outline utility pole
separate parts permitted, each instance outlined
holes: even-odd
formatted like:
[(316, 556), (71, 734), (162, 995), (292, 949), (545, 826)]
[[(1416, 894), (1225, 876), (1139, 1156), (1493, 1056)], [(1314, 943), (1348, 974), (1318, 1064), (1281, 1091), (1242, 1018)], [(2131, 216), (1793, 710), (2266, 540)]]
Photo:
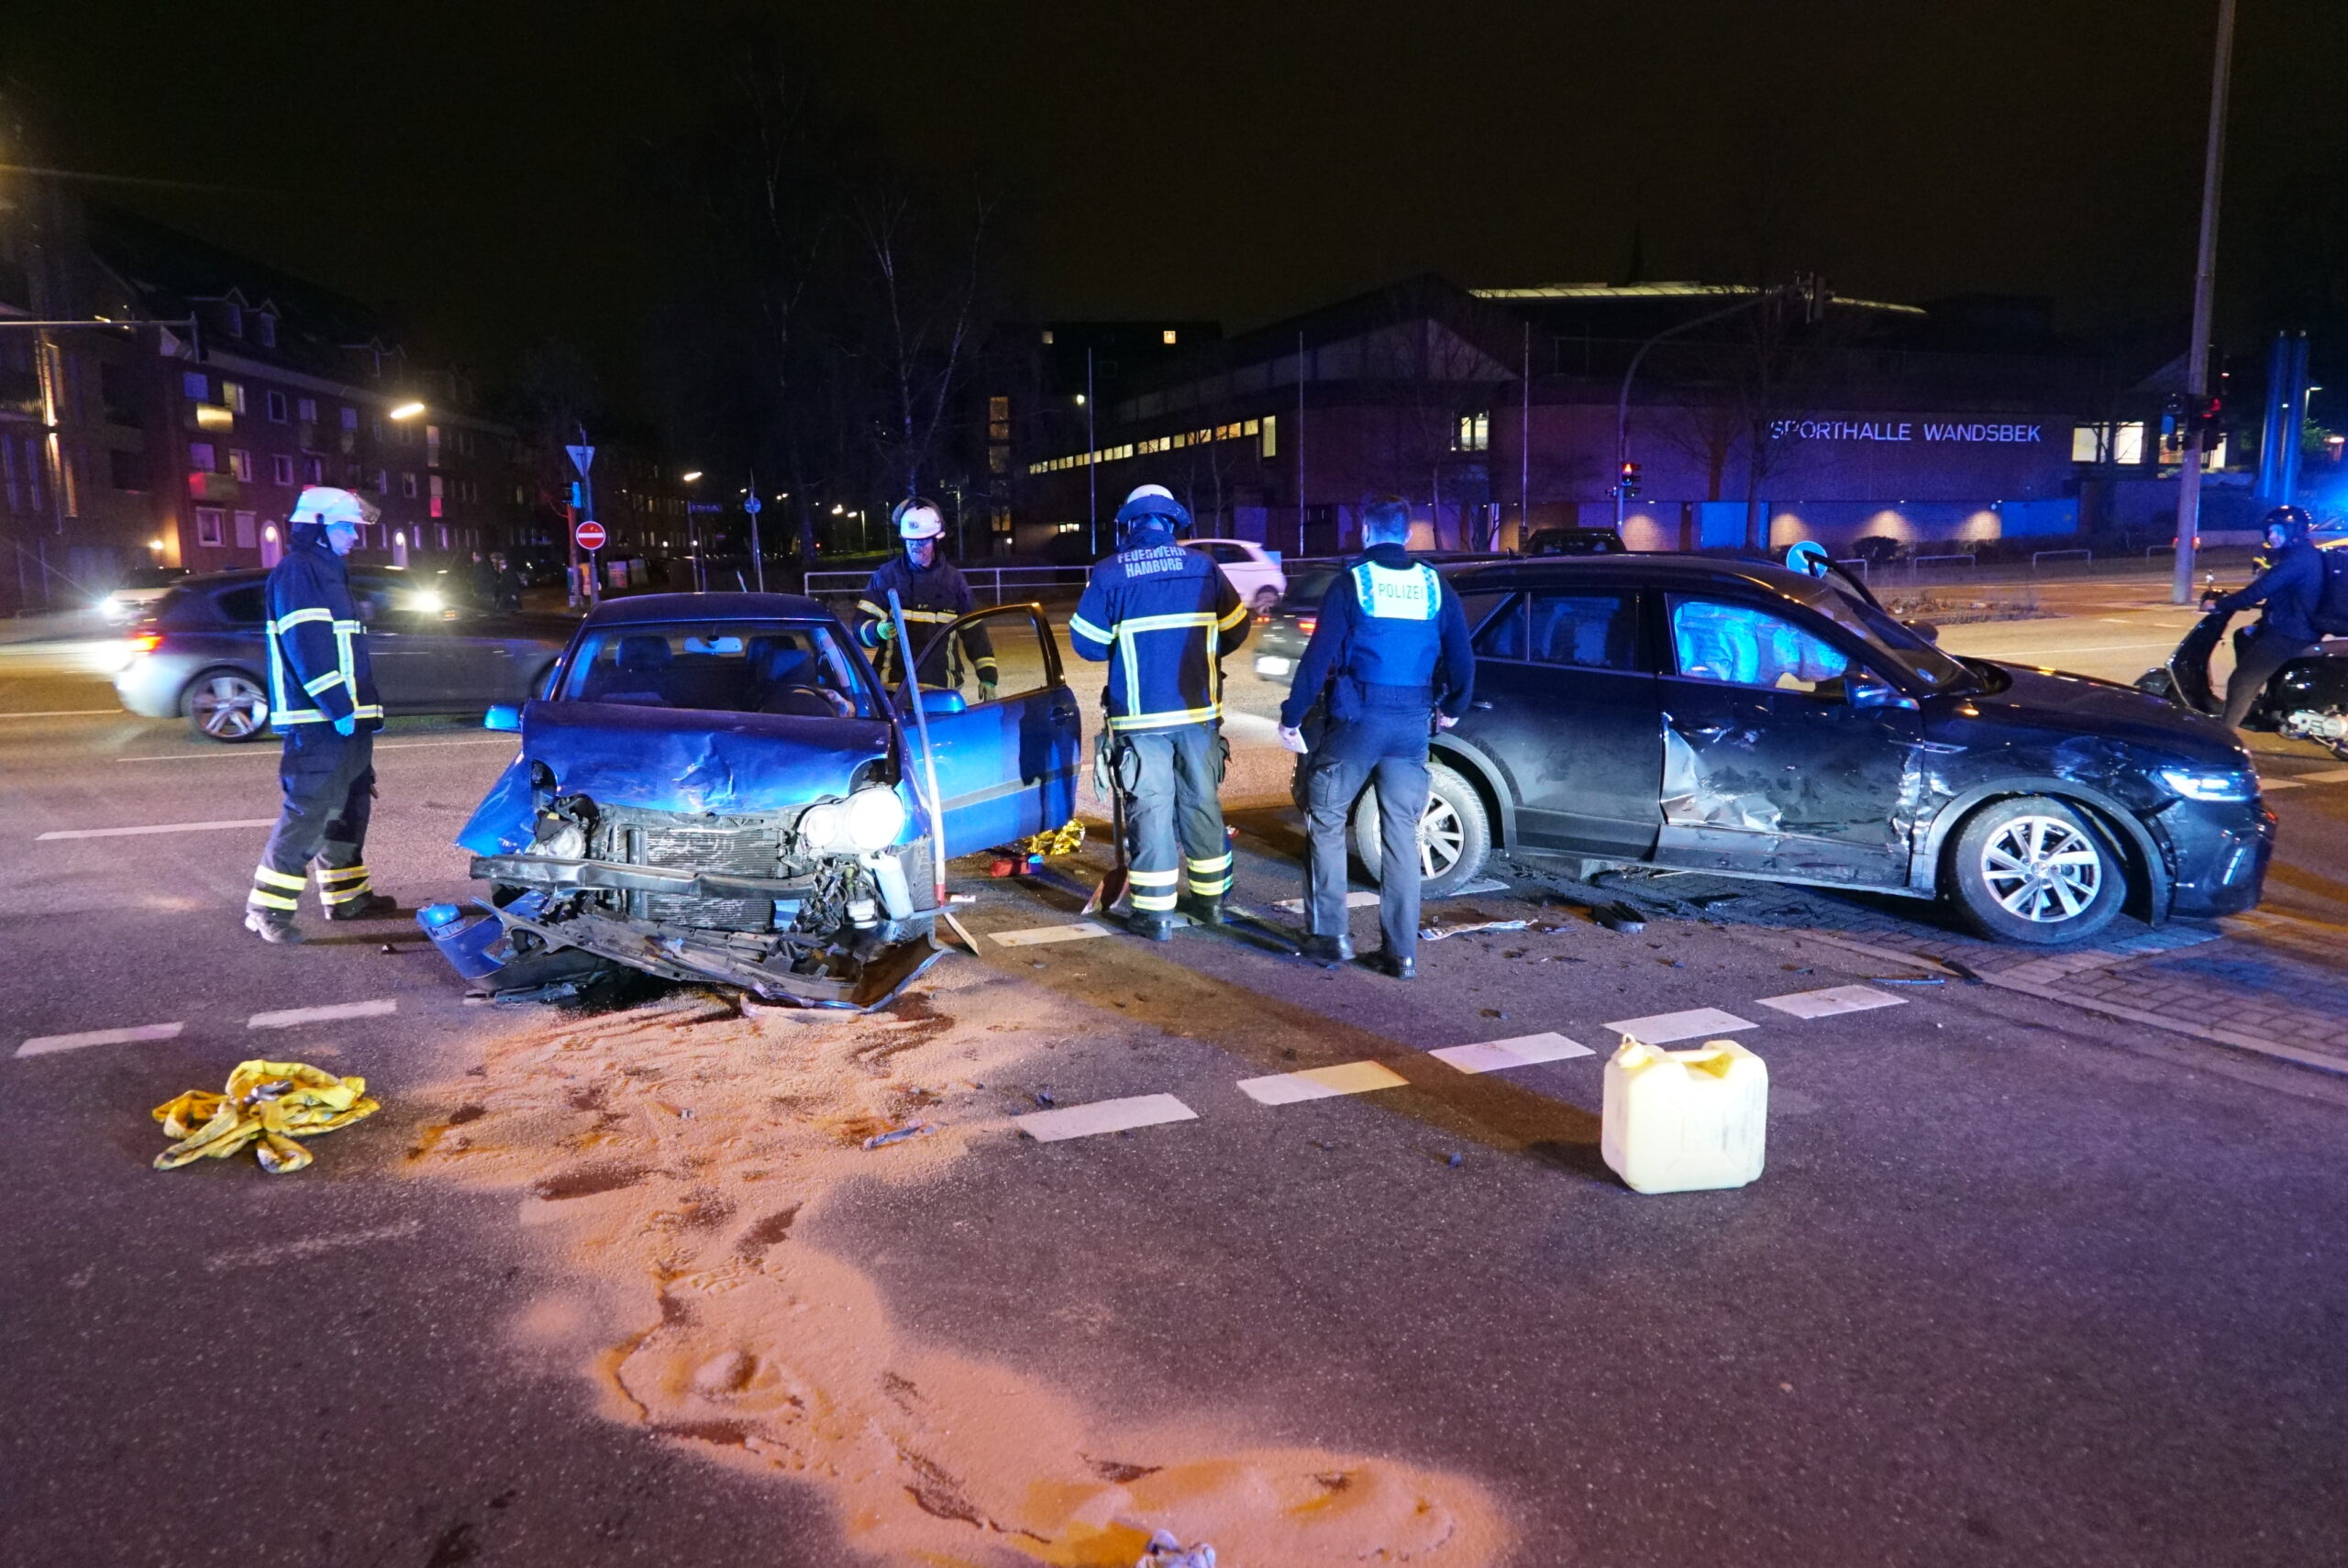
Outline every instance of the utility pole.
[(2198, 520), (2203, 432), (2202, 409), (2206, 403), (2214, 293), (2214, 270), (2236, 0), (2220, 0), (2213, 64), (2189, 348), (2187, 364), (2187, 423), (2182, 449), (2172, 602), (2180, 605), (2195, 602), (2194, 576)]
[[(569, 550), (570, 591), (567, 602), (575, 608), (581, 600), (582, 588), (576, 524), (596, 519), (590, 470), (595, 451), (581, 425), (578, 444), (565, 448), (579, 478), (573, 487), (574, 505), (570, 509)], [(593, 580), (592, 560), (584, 585), (584, 596), (592, 607), (599, 596), (599, 585)]]
[(760, 543), (759, 516), (763, 505), (758, 491), (754, 469), (749, 473), (748, 492), (743, 507), (750, 520), (751, 547), (758, 592), (766, 592), (762, 550)]
[(1305, 336), (1301, 329), (1298, 335), (1297, 419), (1295, 435), (1298, 519), (1297, 525), (1297, 556), (1302, 558), (1306, 550), (1306, 478), (1304, 425), (1306, 379)]
[(1095, 447), (1094, 373), (1094, 348), (1088, 345), (1085, 403), (1087, 414), (1087, 463), (1089, 495), (1088, 533), (1089, 547), (1093, 556), (1098, 557), (1098, 464)]
[(1530, 444), (1531, 328), (1529, 320), (1523, 323), (1523, 336), (1520, 446), (1520, 550), (1531, 532), (1529, 490)]

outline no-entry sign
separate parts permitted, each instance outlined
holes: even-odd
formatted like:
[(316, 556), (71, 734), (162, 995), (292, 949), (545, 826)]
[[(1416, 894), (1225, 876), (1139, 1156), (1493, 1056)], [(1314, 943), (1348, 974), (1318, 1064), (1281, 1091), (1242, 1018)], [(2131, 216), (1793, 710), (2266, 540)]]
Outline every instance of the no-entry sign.
[(577, 545), (581, 548), (591, 552), (598, 551), (607, 543), (607, 534), (604, 525), (593, 520), (580, 522), (576, 526), (574, 536)]

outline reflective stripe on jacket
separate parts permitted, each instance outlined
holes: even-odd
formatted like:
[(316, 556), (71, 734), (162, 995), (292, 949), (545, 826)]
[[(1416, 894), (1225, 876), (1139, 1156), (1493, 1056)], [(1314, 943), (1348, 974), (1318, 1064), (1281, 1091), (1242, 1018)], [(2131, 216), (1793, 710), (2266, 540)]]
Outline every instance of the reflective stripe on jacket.
[(265, 634), (268, 654), (271, 723), (278, 728), (356, 717), (363, 729), (380, 729), (384, 714), (372, 678), (364, 626), (358, 614), (343, 563), (326, 544), (296, 545), (271, 573), (265, 590), (268, 620)]
[(1201, 553), (1169, 544), (1145, 546), (1113, 556), (1094, 566), (1069, 629), (1072, 646), (1080, 657), (1110, 663), (1106, 688), (1112, 730), (1141, 730), (1214, 721), (1221, 716), (1221, 660), (1240, 646), (1247, 634), (1247, 611), (1221, 570)]

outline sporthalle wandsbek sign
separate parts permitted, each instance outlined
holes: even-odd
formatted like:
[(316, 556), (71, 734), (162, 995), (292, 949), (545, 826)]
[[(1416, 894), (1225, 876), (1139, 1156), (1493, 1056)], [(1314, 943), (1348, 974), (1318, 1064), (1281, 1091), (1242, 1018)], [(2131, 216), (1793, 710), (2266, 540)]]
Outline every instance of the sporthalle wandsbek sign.
[(2043, 442), (2044, 425), (1971, 421), (1862, 421), (1790, 418), (1771, 422), (1771, 436), (1777, 440), (1907, 443), (1915, 441), (1984, 444), (2024, 444)]

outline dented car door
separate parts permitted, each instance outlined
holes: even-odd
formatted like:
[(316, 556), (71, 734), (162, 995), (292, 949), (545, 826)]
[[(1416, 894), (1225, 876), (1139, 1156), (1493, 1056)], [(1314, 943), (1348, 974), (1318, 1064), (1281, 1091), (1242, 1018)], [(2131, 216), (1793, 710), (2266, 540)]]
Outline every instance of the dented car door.
[(1665, 595), (1668, 667), (1660, 680), (1663, 756), (1658, 863), (1685, 867), (1756, 872), (1785, 879), (1856, 886), (1904, 886), (1922, 780), (1917, 764), (1922, 723), (1915, 702), (1870, 669), (1821, 625), (1800, 624), (1789, 613), (1725, 599)]
[[(1057, 642), (1034, 605), (1006, 605), (966, 615), (936, 634), (918, 657), (929, 743), (934, 749), (948, 856), (1001, 845), (1065, 823), (1073, 817), (1081, 737), (1080, 706), (1063, 677)], [(918, 745), (919, 727), (907, 713), (904, 727)]]

